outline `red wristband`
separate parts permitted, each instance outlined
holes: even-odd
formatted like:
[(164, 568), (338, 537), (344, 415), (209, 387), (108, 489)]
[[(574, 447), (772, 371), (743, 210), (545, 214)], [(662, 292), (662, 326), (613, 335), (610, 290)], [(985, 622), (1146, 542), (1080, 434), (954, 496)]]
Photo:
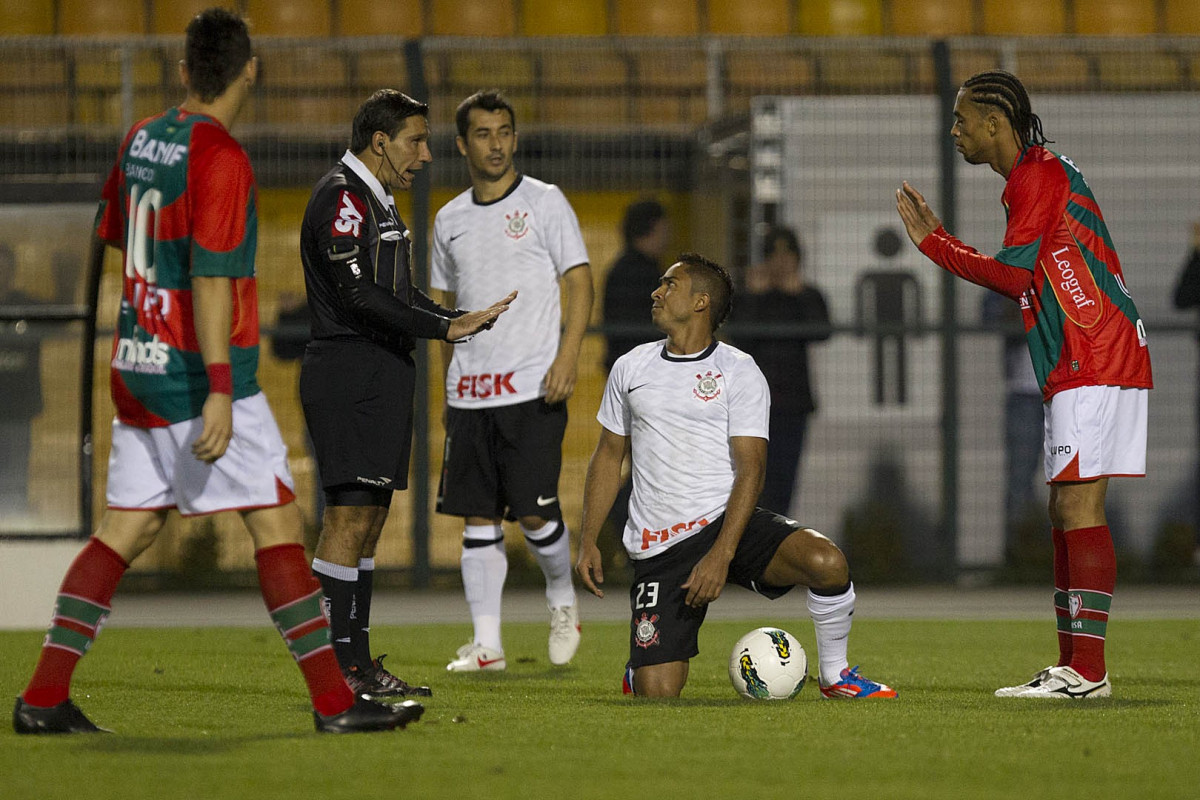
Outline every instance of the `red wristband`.
[(232, 386), (232, 373), (230, 364), (226, 363), (214, 363), (206, 366), (206, 370), (209, 383), (209, 392), (232, 395), (233, 391)]

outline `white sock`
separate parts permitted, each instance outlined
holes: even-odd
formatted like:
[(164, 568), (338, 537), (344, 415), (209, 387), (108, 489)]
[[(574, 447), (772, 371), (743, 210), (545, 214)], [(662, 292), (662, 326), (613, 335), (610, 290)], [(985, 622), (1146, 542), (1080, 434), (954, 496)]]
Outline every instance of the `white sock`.
[[(466, 526), (461, 561), (461, 570), (465, 594), (470, 609), (474, 630), (474, 641), (486, 647), (502, 651), (501, 628), (501, 606), (503, 589), (508, 567), (501, 528), (497, 525)], [(486, 543), (471, 548), (466, 543)]]
[[(569, 534), (564, 521), (556, 520), (547, 523), (539, 529), (531, 530), (522, 527), (527, 543), (543, 572), (546, 580), (546, 594), (548, 605), (552, 607), (573, 606), (576, 602), (576, 595), (572, 580)], [(555, 540), (543, 545), (538, 543), (551, 539)]]
[(849, 667), (847, 656), (848, 640), (856, 598), (852, 583), (844, 594), (833, 596), (818, 595), (809, 590), (807, 596), (807, 608), (813, 620), (818, 649), (820, 678), (823, 684), (828, 685), (838, 682), (842, 670)]

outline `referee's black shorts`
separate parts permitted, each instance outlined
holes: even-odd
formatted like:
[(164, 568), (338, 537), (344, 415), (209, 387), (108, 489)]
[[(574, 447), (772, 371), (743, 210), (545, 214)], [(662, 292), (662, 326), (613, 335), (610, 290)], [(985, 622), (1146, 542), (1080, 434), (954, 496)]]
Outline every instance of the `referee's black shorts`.
[(309, 432), (316, 455), (322, 486), (329, 487), (355, 483), (380, 489), (400, 490), (407, 487), (412, 437), (415, 366), (410, 356), (396, 353), (366, 341), (322, 339), (308, 343), (302, 365), (300, 380), (300, 395)]

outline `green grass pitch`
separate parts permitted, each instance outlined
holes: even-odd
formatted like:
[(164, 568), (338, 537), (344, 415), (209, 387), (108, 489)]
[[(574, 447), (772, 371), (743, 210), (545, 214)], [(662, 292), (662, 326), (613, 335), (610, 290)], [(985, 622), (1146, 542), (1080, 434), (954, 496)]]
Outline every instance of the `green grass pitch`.
[[(376, 628), (373, 638), (398, 673), (434, 686), (424, 719), (404, 732), (336, 737), (315, 735), (299, 674), (273, 629), (106, 629), (77, 672), (73, 697), (95, 722), (119, 732), (113, 736), (18, 737), (7, 727), (0, 734), (0, 796), (9, 800), (181, 798), (471, 798), (671, 800), (675, 798), (1138, 798), (1200, 797), (1200, 621), (1113, 621), (1108, 630), (1113, 699), (1077, 703), (996, 699), (990, 693), (1043, 667), (1054, 647), (1052, 622), (861, 620), (853, 629), (851, 655), (867, 675), (894, 685), (901, 695), (895, 702), (824, 702), (811, 682), (794, 701), (754, 702), (737, 698), (725, 674), (728, 650), (741, 634), (764, 623), (786, 627), (804, 644), (815, 672), (815, 645), (808, 619), (758, 619), (707, 622), (684, 697), (675, 701), (634, 700), (619, 694), (627, 628), (617, 623), (585, 623), (583, 644), (572, 666), (553, 669), (546, 659), (544, 625), (506, 625), (507, 673), (448, 675), (443, 665), (469, 633), (466, 625), (423, 625)], [(11, 698), (21, 690), (38, 651), (41, 633), (0, 633), (0, 680)]]

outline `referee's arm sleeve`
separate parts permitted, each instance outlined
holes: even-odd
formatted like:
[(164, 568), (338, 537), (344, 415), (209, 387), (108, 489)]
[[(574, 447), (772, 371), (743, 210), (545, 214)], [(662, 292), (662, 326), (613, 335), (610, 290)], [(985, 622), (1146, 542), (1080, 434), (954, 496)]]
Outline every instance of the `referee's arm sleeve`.
[(442, 306), (418, 289), (414, 287), (411, 292), (414, 306), (419, 309), (429, 312), (448, 319), (452, 319), (467, 313), (465, 309), (449, 309)]
[[(326, 252), (327, 264), (335, 278), (339, 295), (346, 307), (373, 331), (389, 339), (405, 336), (430, 339), (446, 339), (451, 319), (426, 308), (410, 306), (374, 282), (359, 265), (364, 253), (358, 245), (333, 244)], [(431, 305), (437, 305), (425, 298)]]

